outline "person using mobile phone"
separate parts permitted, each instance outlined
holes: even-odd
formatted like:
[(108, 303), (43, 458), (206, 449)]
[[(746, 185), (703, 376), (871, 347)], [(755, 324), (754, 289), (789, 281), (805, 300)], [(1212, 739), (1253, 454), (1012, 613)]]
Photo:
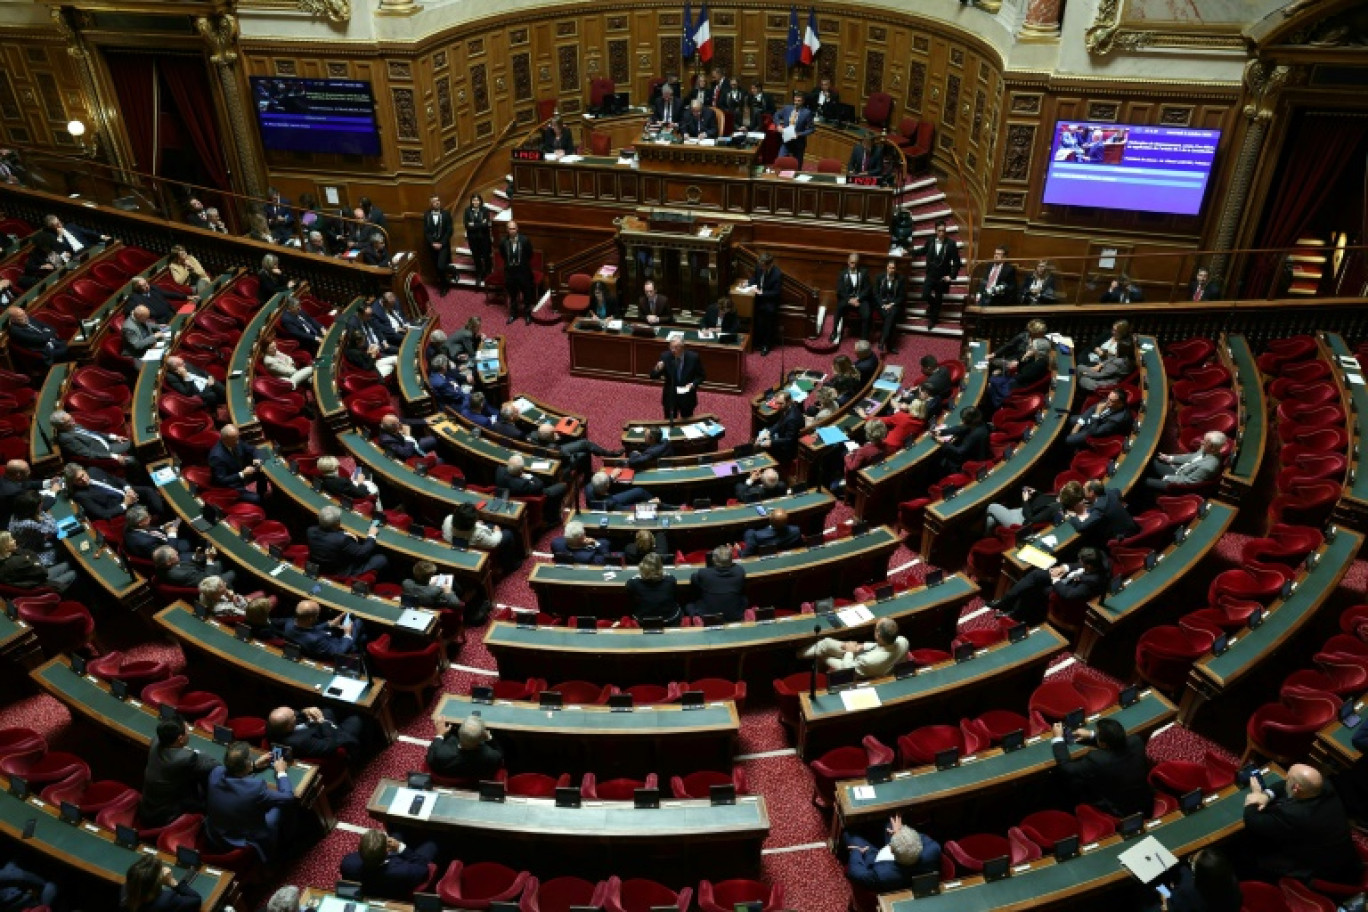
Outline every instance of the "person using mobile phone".
[(355, 759), (361, 752), (365, 739), (365, 721), (358, 714), (342, 714), (330, 708), (311, 706), (297, 710), (283, 706), (272, 710), (267, 719), (267, 739), (273, 746), (273, 750), (283, 747), (289, 749), (293, 758), (304, 760), (319, 760), (333, 756), (339, 752), (349, 759)]
[(364, 895), (369, 899), (409, 900), (414, 890), (420, 887), (428, 880), (429, 866), (437, 860), (438, 846), (430, 840), (416, 845), (407, 845), (400, 834), (388, 834), (382, 828), (373, 828), (362, 834), (357, 850), (343, 857), (340, 864), (341, 879), (360, 883)]
[(1226, 855), (1218, 849), (1204, 848), (1196, 852), (1165, 875), (1165, 882), (1154, 887), (1160, 898), (1159, 908), (1168, 912), (1238, 912), (1244, 904), (1235, 871)]
[(1244, 804), (1243, 850), (1238, 855), (1241, 879), (1255, 878), (1275, 881), (1284, 876), (1302, 880), (1320, 879), (1337, 883), (1358, 883), (1363, 868), (1353, 844), (1348, 816), (1335, 788), (1315, 768), (1305, 764), (1295, 764), (1288, 769), (1285, 783), (1266, 789), (1257, 778), (1251, 778)]
[(157, 855), (141, 855), (127, 870), (121, 896), (122, 908), (131, 912), (198, 912), (203, 899), (187, 884), (179, 882), (171, 868), (163, 863)]
[(428, 767), (434, 774), (448, 778), (467, 780), (481, 780), (493, 778), (504, 765), (504, 758), (501, 748), (482, 720), (472, 716), (458, 724), (448, 723), (443, 733), (430, 744), (426, 758)]

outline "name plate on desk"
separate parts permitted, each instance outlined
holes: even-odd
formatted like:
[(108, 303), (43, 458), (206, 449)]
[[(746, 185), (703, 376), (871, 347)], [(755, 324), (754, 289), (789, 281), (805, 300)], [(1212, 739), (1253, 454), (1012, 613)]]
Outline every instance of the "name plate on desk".
[(517, 148), (510, 151), (511, 160), (537, 161), (541, 161), (543, 156), (540, 148)]

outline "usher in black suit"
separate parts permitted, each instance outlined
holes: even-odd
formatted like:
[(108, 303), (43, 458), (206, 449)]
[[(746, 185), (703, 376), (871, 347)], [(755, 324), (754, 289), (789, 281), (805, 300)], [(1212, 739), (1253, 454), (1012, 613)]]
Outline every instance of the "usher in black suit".
[[(678, 417), (691, 418), (697, 407), (699, 385), (705, 381), (704, 369), (697, 353), (687, 350), (682, 351), (677, 360), (672, 350), (667, 350), (661, 357), (659, 370), (653, 369), (650, 376), (654, 379), (663, 379), (662, 394), (662, 406), (665, 419), (671, 421)], [(689, 392), (678, 393), (678, 387), (690, 386)]]

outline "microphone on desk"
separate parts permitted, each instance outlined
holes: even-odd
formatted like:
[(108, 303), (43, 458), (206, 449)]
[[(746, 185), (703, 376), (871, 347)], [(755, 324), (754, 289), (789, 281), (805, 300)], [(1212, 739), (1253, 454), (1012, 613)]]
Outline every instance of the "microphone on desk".
[[(819, 663), (820, 660), (818, 651), (814, 647), (813, 662), (810, 673), (810, 684), (809, 693), (810, 699), (816, 700), (817, 692), (817, 683)], [(813, 630), (814, 635), (820, 641), (822, 629), (820, 624), (815, 624)]]

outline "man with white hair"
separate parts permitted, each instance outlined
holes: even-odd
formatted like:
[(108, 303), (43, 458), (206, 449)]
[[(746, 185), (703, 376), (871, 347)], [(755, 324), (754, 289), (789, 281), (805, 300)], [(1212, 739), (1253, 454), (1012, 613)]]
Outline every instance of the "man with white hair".
[(198, 298), (174, 289), (151, 285), (145, 277), (138, 276), (131, 280), (131, 289), (125, 301), (124, 313), (130, 317), (139, 306), (146, 307), (153, 321), (159, 324), (167, 324), (175, 317), (176, 309), (170, 301), (198, 301)]
[(165, 383), (170, 389), (179, 394), (191, 398), (197, 398), (211, 413), (226, 402), (226, 390), (223, 384), (201, 368), (178, 356), (167, 357), (166, 364)]
[(210, 450), (207, 460), (211, 473), (212, 484), (217, 487), (231, 488), (237, 491), (240, 499), (245, 503), (260, 504), (269, 496), (270, 489), (262, 470), (261, 454), (251, 445), (241, 441), (239, 430), (233, 424), (225, 424), (220, 431), (220, 440)]
[(539, 478), (526, 471), (526, 462), (522, 455), (514, 453), (508, 460), (505, 466), (499, 467), (495, 473), (495, 484), (497, 488), (507, 489), (511, 496), (518, 497), (544, 496), (546, 500), (544, 515), (551, 522), (558, 516), (568, 486), (562, 482), (547, 485)]
[(910, 888), (913, 877), (940, 870), (941, 846), (932, 838), (902, 823), (899, 815), (893, 815), (888, 826), (886, 843), (880, 847), (860, 837), (847, 833), (844, 838), (849, 851), (847, 874), (852, 883), (872, 892), (881, 893)]
[(736, 499), (745, 502), (753, 502), (783, 496), (788, 493), (788, 487), (775, 468), (754, 469), (743, 482), (738, 482), (735, 488)]
[(301, 908), (300, 901), (301, 892), (298, 887), (288, 885), (281, 887), (271, 896), (266, 905), (266, 912), (300, 912)]
[(680, 121), (682, 112), (682, 101), (675, 97), (673, 86), (667, 81), (660, 89), (660, 96), (655, 102), (653, 108), (653, 121), (665, 124), (676, 124)]
[(443, 733), (430, 744), (426, 757), (428, 768), (436, 775), (453, 779), (483, 780), (492, 778), (503, 768), (504, 758), (500, 748), (482, 720), (476, 716), (469, 716), (459, 724), (449, 723)]
[(691, 101), (689, 110), (684, 114), (681, 123), (681, 132), (685, 137), (716, 139), (719, 133), (719, 127), (715, 111), (710, 107), (705, 107), (702, 101), (696, 98)]
[(82, 460), (113, 460), (127, 466), (136, 466), (139, 461), (130, 453), (131, 443), (127, 437), (91, 430), (80, 426), (68, 412), (55, 410), (49, 420), (54, 433), (54, 440), (66, 458)]
[(182, 561), (180, 553), (173, 546), (164, 545), (157, 548), (152, 555), (155, 575), (159, 581), (174, 586), (186, 588), (197, 587), (207, 578), (216, 577), (225, 585), (231, 586), (235, 579), (235, 571), (225, 569), (207, 553), (205, 561)]
[(12, 305), (5, 310), (8, 321), (8, 331), (11, 343), (41, 357), (46, 366), (71, 359), (67, 344), (53, 327), (29, 315), (25, 309), (17, 305)]
[(122, 338), (122, 351), (125, 356), (141, 359), (148, 351), (169, 339), (169, 332), (152, 321), (149, 309), (145, 306), (138, 306), (133, 309), (131, 317), (125, 321), (121, 332)]
[(1151, 465), (1151, 471), (1156, 477), (1146, 479), (1146, 487), (1163, 492), (1175, 484), (1182, 485), (1198, 484), (1210, 481), (1220, 475), (1222, 462), (1222, 451), (1227, 443), (1227, 435), (1218, 431), (1210, 431), (1203, 435), (1201, 445), (1196, 452), (1185, 454), (1159, 454)]
[(316, 468), (322, 490), (327, 494), (352, 501), (359, 501), (376, 495), (379, 491), (374, 482), (366, 479), (359, 467), (350, 477), (341, 471), (341, 464), (336, 456), (326, 455), (317, 459)]
[(654, 499), (647, 489), (634, 486), (615, 493), (611, 491), (612, 480), (606, 472), (601, 471), (594, 474), (584, 492), (586, 508), (593, 510), (615, 511), (629, 509), (639, 503), (645, 503)]
[(198, 585), (199, 594), (198, 602), (215, 617), (236, 620), (245, 619), (247, 599), (233, 592), (227, 583), (221, 576), (211, 575), (201, 579)]
[(584, 524), (575, 520), (565, 524), (563, 536), (558, 536), (552, 539), (551, 548), (554, 557), (560, 562), (567, 561), (571, 563), (603, 565), (606, 561), (608, 550), (607, 543), (598, 541), (587, 536)]
[(874, 642), (861, 643), (826, 637), (800, 652), (798, 657), (809, 661), (816, 656), (822, 659), (827, 671), (854, 669), (857, 677), (864, 679), (878, 678), (888, 674), (896, 663), (906, 655), (909, 647), (908, 640), (899, 634), (897, 622), (890, 618), (883, 618), (875, 625)]
[(383, 572), (388, 566), (388, 558), (383, 554), (377, 553), (376, 528), (373, 524), (364, 538), (342, 530), (342, 510), (329, 504), (320, 510), (317, 524), (309, 527), (306, 533), (310, 561), (318, 565), (320, 574), (327, 576), (355, 577), (365, 574)]
[(126, 509), (123, 545), (125, 552), (132, 557), (149, 560), (157, 549), (163, 546), (169, 546), (175, 549), (182, 559), (188, 559), (196, 548), (191, 541), (176, 536), (180, 521), (176, 520), (157, 526), (152, 524), (150, 512), (144, 505), (136, 503)]

